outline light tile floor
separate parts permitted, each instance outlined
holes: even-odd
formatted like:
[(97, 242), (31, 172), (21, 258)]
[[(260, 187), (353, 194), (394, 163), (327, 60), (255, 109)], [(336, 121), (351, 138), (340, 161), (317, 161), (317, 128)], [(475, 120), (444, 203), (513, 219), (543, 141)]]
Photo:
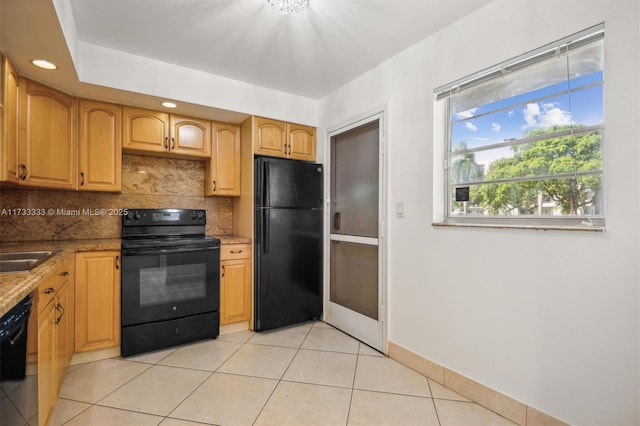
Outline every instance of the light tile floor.
[[(203, 424), (224, 425), (480, 425), (514, 425), (510, 421), (474, 403), (381, 354), (323, 322), (314, 322), (257, 334), (247, 331), (224, 335), (216, 339), (126, 358), (114, 358), (73, 366), (67, 372), (50, 425), (146, 425), (183, 426)], [(29, 375), (23, 382), (5, 381), (0, 388), (0, 425), (37, 425), (37, 406), (34, 402), (37, 389), (37, 378)]]

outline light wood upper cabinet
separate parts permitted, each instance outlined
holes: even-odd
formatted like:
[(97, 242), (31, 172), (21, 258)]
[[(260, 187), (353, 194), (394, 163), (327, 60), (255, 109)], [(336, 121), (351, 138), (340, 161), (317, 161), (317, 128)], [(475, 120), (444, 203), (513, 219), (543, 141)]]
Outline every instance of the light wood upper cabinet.
[(286, 158), (286, 153), (285, 149), (287, 141), (286, 134), (286, 124), (283, 122), (255, 116), (253, 133), (254, 141), (254, 154)]
[(315, 161), (316, 155), (316, 132), (314, 127), (295, 124), (259, 117), (255, 117), (253, 131), (253, 146), (255, 154), (275, 157), (286, 158), (309, 161)]
[(79, 157), (78, 184), (78, 189), (86, 191), (105, 191), (117, 192), (121, 191), (122, 158), (122, 108), (118, 105), (85, 100), (79, 100), (79, 130), (78, 153)]
[(240, 196), (240, 127), (236, 125), (213, 122), (212, 125), (212, 148), (211, 159), (206, 163), (205, 186), (205, 195), (230, 196)]
[(5, 56), (2, 61), (2, 103), (1, 148), (0, 181), (18, 183), (18, 174), (17, 170), (18, 136), (18, 77), (13, 67)]
[(169, 150), (175, 154), (183, 154), (188, 157), (211, 157), (211, 122), (206, 120), (201, 120), (192, 118), (170, 115), (170, 143)]
[(125, 107), (123, 109), (123, 148), (132, 150), (162, 153), (168, 152), (169, 148), (169, 118), (168, 114), (154, 111)]
[(194, 118), (170, 115), (165, 113), (148, 110), (123, 107), (123, 148), (128, 151), (141, 153), (162, 154), (186, 158), (208, 158), (211, 154), (211, 122)]
[(315, 161), (316, 155), (316, 129), (312, 127), (295, 124), (287, 123), (287, 158), (310, 161)]
[(49, 188), (66, 189), (75, 189), (77, 182), (76, 178), (77, 162), (77, 129), (76, 125), (77, 109), (75, 98), (29, 80), (21, 80), (19, 88), (19, 127), (18, 174), (21, 185)]
[(120, 251), (98, 251), (96, 252), (81, 252), (76, 254), (76, 279), (75, 294), (76, 306), (75, 329), (75, 351), (80, 352), (117, 346), (120, 344)]

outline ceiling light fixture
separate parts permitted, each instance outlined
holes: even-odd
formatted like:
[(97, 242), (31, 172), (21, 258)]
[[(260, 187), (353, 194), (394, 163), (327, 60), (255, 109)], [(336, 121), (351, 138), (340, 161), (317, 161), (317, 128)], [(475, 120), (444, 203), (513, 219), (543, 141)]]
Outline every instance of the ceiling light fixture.
[(295, 14), (299, 14), (305, 11), (308, 6), (309, 8), (310, 0), (267, 0), (271, 7), (279, 10), (282, 15)]
[(167, 108), (175, 108), (178, 106), (175, 103), (166, 101), (164, 102), (162, 102), (162, 106), (166, 107)]
[(42, 59), (35, 59), (31, 61), (32, 64), (42, 69), (51, 70), (55, 70), (59, 68), (54, 64), (46, 60)]

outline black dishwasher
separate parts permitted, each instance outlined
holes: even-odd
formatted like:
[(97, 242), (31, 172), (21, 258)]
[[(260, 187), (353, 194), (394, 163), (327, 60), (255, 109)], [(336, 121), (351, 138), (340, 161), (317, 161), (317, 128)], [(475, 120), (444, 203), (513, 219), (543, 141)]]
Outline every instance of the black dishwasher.
[(20, 380), (25, 378), (26, 368), (26, 354), (27, 328), (28, 320), (32, 305), (31, 296), (27, 296), (0, 319), (0, 380)]

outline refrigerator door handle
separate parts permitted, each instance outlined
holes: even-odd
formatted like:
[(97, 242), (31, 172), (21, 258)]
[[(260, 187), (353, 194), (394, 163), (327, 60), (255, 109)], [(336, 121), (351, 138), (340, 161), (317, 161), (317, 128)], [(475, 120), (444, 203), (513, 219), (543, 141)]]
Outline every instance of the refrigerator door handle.
[(270, 178), (269, 173), (269, 163), (264, 161), (263, 166), (263, 186), (262, 190), (263, 200), (263, 206), (270, 206), (270, 189), (271, 191), (269, 179)]
[(333, 226), (335, 230), (340, 230), (341, 226), (341, 213), (337, 212), (334, 215), (334, 222)]
[(269, 254), (269, 237), (270, 217), (270, 213), (269, 209), (263, 209), (263, 222), (261, 231), (261, 240), (264, 254)]
[(257, 159), (255, 162), (255, 177), (256, 175), (255, 184), (255, 202), (256, 206), (264, 206), (262, 197), (263, 191), (263, 181), (257, 177), (263, 176), (263, 163), (261, 159)]

